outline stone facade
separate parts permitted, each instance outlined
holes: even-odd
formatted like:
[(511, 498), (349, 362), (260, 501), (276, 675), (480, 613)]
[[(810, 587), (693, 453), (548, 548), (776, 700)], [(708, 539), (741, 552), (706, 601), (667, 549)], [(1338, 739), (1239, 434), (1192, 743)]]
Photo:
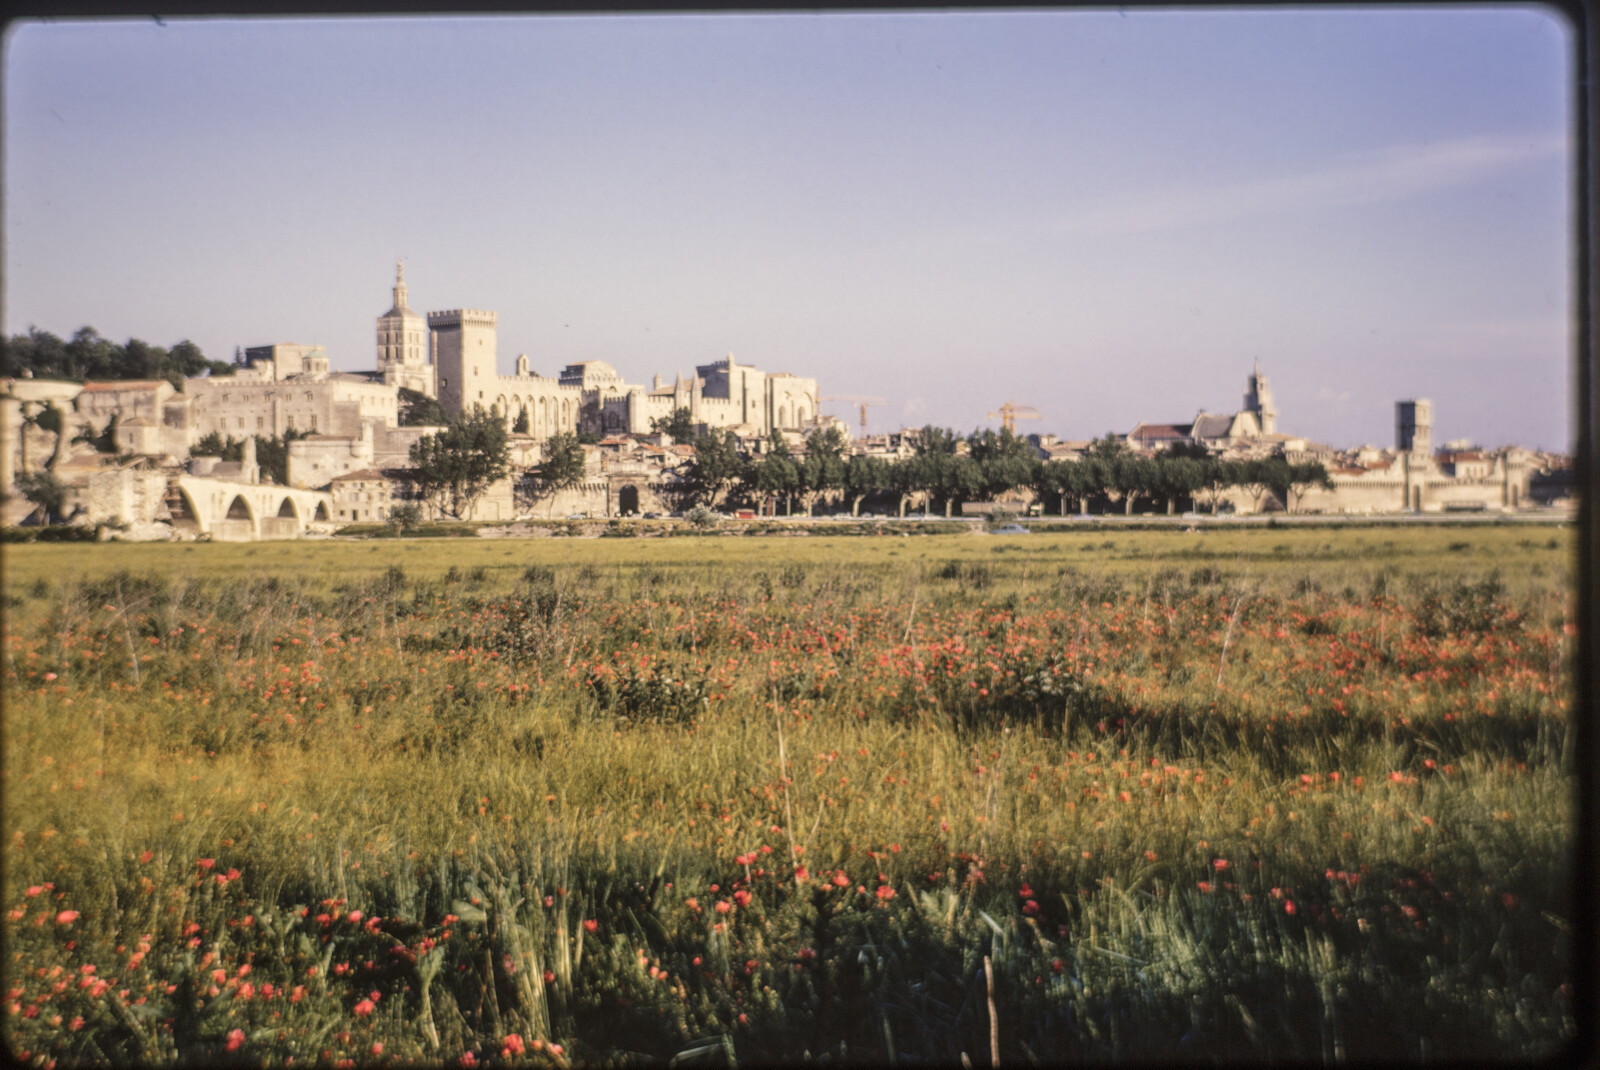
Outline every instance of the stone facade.
[(288, 430), (351, 436), (359, 435), (364, 422), (373, 421), (390, 428), (398, 426), (398, 389), (364, 373), (321, 372), (293, 375), (284, 379), (261, 379), (220, 376), (185, 379), (184, 392), (194, 398), (190, 432), (190, 444), (211, 433), (242, 439), (247, 436), (278, 437)]
[[(418, 504), (428, 519), (438, 519), (440, 514), (431, 502), (420, 498), (412, 480), (411, 470), (406, 468), (368, 468), (348, 472), (331, 480), (327, 491), (331, 501), (330, 509), (335, 523), (385, 523), (395, 508), (405, 504)], [(513, 477), (509, 476), (490, 485), (462, 519), (482, 522), (514, 519)]]
[(258, 380), (263, 381), (281, 381), (295, 376), (324, 374), (331, 370), (329, 360), (324, 346), (287, 343), (246, 348), (236, 360), (237, 370), (231, 374), (234, 381)]

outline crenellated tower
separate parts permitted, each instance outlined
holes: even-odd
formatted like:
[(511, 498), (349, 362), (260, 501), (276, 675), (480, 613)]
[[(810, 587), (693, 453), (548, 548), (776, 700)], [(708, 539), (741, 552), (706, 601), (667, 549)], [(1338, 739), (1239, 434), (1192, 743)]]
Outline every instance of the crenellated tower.
[(466, 309), (429, 312), (426, 319), (429, 330), (434, 372), (437, 378), (437, 397), (446, 413), (453, 416), (477, 406), (487, 411), (495, 404), (497, 392), (497, 314), (493, 311)]

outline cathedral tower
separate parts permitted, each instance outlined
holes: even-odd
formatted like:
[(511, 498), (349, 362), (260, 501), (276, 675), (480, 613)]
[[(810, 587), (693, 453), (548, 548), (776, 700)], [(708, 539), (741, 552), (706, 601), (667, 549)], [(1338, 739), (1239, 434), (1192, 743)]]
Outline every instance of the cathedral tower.
[(1248, 381), (1247, 390), (1244, 396), (1244, 409), (1255, 415), (1263, 435), (1275, 434), (1276, 425), (1276, 412), (1267, 378), (1260, 371), (1257, 362)]
[(432, 396), (436, 395), (435, 368), (426, 361), (427, 325), (423, 317), (408, 306), (408, 291), (403, 278), (403, 263), (397, 262), (397, 277), (393, 292), (393, 307), (377, 319), (377, 369), (382, 373), (385, 383), (410, 389)]

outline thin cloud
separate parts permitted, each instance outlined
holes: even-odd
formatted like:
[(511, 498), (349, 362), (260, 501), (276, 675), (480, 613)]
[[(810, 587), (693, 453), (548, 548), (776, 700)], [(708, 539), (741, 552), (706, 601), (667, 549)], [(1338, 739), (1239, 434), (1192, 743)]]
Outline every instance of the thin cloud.
[(1564, 134), (1511, 138), (1480, 137), (1431, 142), (1351, 155), (1329, 166), (1313, 171), (1207, 187), (1188, 186), (1139, 192), (1092, 201), (1060, 220), (1060, 229), (1069, 233), (1133, 233), (1169, 230), (1263, 215), (1399, 201), (1442, 188), (1470, 184), (1514, 165), (1564, 154), (1571, 148)]

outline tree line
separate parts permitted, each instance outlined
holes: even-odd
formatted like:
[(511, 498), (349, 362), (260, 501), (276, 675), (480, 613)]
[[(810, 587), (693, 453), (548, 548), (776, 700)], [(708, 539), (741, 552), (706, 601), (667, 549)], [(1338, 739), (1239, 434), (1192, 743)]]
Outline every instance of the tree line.
[(794, 455), (784, 438), (774, 431), (764, 452), (745, 455), (731, 432), (705, 434), (694, 440), (695, 454), (686, 471), (686, 488), (695, 501), (713, 508), (735, 503), (793, 514), (797, 505), (809, 515), (820, 501), (848, 502), (853, 516), (867, 500), (889, 504), (902, 517), (913, 503), (951, 517), (967, 502), (992, 500), (1021, 489), (1030, 489), (1051, 512), (1132, 512), (1141, 505), (1164, 508), (1169, 514), (1181, 508), (1206, 507), (1218, 512), (1230, 490), (1244, 489), (1259, 511), (1268, 493), (1290, 510), (1310, 487), (1333, 487), (1321, 461), (1292, 462), (1282, 457), (1226, 461), (1193, 444), (1179, 444), (1156, 456), (1137, 455), (1112, 434), (1093, 443), (1078, 460), (1041, 460), (1032, 445), (1009, 430), (975, 430), (964, 438), (953, 430), (929, 425), (918, 431), (911, 456), (896, 458), (850, 454), (850, 440), (836, 427), (821, 428), (808, 435), (803, 453)]
[[(914, 505), (952, 517), (965, 502), (993, 500), (1018, 490), (1030, 489), (1050, 512), (1132, 512), (1140, 507), (1219, 510), (1229, 493), (1243, 489), (1259, 512), (1268, 494), (1291, 510), (1309, 488), (1333, 486), (1321, 461), (1292, 462), (1282, 456), (1248, 460), (1224, 460), (1193, 444), (1178, 444), (1155, 456), (1136, 454), (1112, 434), (1096, 441), (1076, 460), (1040, 460), (1035, 448), (1009, 430), (976, 430), (964, 437), (951, 429), (929, 425), (916, 432), (911, 455), (899, 458), (852, 454), (850, 438), (836, 426), (813, 430), (799, 453), (775, 430), (760, 451), (744, 451), (733, 431), (713, 431), (693, 437), (694, 454), (681, 471), (677, 495), (682, 505), (755, 507), (767, 513), (812, 514), (820, 503), (847, 504), (853, 516), (868, 502), (884, 504), (902, 516)], [(415, 492), (447, 516), (464, 517), (489, 485), (511, 473), (504, 423), (490, 413), (474, 412), (457, 417), (442, 432), (424, 437), (411, 450)], [(581, 436), (563, 432), (545, 441), (542, 462), (517, 476), (513, 486), (519, 508), (547, 500), (553, 510), (556, 493), (582, 483), (586, 467)]]
[(27, 373), (37, 378), (79, 381), (96, 380), (166, 380), (179, 389), (184, 378), (213, 374), (228, 374), (236, 370), (231, 363), (209, 360), (195, 343), (184, 339), (167, 349), (132, 338), (121, 345), (103, 337), (91, 326), (83, 326), (67, 340), (37, 328), (0, 340), (0, 367), (6, 377), (20, 377)]

